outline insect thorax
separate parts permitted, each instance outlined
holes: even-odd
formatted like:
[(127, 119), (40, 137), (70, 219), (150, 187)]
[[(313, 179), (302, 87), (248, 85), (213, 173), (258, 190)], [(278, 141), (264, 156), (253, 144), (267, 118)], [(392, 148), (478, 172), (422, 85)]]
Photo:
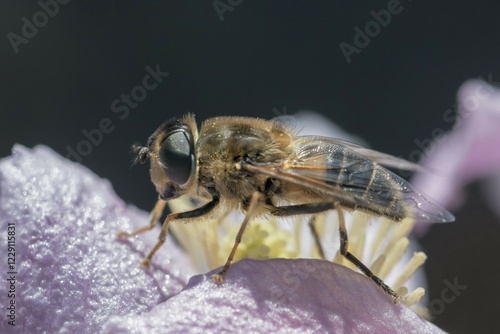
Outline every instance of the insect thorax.
[(269, 132), (264, 129), (252, 127), (245, 124), (230, 124), (220, 126), (215, 129), (201, 133), (197, 146), (199, 170), (199, 185), (206, 187), (214, 187), (223, 199), (230, 201), (242, 201), (248, 198), (256, 191), (263, 191), (267, 177), (262, 175), (254, 175), (238, 169), (238, 163), (242, 161), (258, 164), (267, 163), (271, 164), (283, 160), (286, 155), (274, 141)]

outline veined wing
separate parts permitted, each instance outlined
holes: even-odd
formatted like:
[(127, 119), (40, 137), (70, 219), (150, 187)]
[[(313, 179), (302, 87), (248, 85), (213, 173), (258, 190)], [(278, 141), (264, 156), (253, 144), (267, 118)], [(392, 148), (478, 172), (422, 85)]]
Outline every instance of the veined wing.
[[(420, 171), (426, 169), (418, 164), (384, 153), (369, 149), (354, 143), (345, 140), (334, 138), (325, 138), (332, 144), (342, 146), (348, 148), (365, 157), (380, 164), (381, 165), (387, 167), (410, 171)], [(314, 138), (319, 138), (317, 137), (311, 137)]]
[(412, 217), (429, 222), (449, 222), (454, 221), (454, 216), (438, 204), (427, 198), (409, 183), (400, 177), (347, 146), (343, 145), (334, 139), (323, 137), (297, 137), (294, 141), (295, 155), (293, 161), (288, 161), (280, 165), (254, 166), (254, 169), (286, 182), (290, 182), (327, 195), (340, 202), (344, 206), (385, 216), (394, 220), (399, 221), (406, 217)]
[[(410, 162), (404, 159), (366, 148), (356, 143), (346, 140), (337, 138), (321, 137), (327, 140), (331, 143), (346, 147), (383, 166), (401, 170), (414, 171), (412, 172), (425, 170), (425, 168), (418, 164)], [(272, 119), (272, 121), (282, 124), (292, 130), (296, 130), (300, 128), (297, 118), (291, 115), (282, 115)], [(301, 136), (305, 138), (321, 138), (317, 136)]]

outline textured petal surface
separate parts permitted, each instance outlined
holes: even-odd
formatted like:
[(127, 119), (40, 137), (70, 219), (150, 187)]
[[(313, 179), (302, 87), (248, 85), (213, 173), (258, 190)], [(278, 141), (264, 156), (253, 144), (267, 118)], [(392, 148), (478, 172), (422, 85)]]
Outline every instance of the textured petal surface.
[[(139, 314), (148, 311), (155, 305), (181, 290), (187, 281), (190, 261), (172, 244), (167, 242), (153, 262), (152, 270), (146, 271), (139, 266), (139, 261), (156, 241), (158, 230), (124, 241), (116, 241), (116, 232), (120, 229), (130, 231), (149, 222), (147, 214), (125, 204), (117, 197), (108, 181), (101, 179), (84, 167), (67, 161), (46, 147), (40, 146), (30, 149), (17, 145), (14, 149), (13, 156), (0, 160), (0, 252), (6, 260), (7, 238), (7, 223), (15, 223), (16, 283), (16, 328), (8, 325), (4, 315), (0, 325), (0, 333), (96, 333), (111, 315)], [(0, 299), (2, 308), (8, 304), (6, 279), (2, 279), (0, 285)]]
[[(390, 297), (366, 277), (342, 266), (319, 260), (243, 260), (233, 265), (223, 286), (216, 286), (209, 280), (210, 274), (195, 276), (185, 285), (191, 269), (189, 260), (169, 241), (154, 259), (152, 268), (149, 272), (140, 268), (138, 262), (156, 241), (158, 230), (127, 241), (116, 241), (115, 234), (118, 229), (132, 230), (147, 223), (147, 214), (125, 204), (117, 198), (108, 182), (99, 178), (82, 166), (68, 162), (46, 147), (39, 146), (32, 150), (16, 145), (13, 155), (0, 161), (0, 227), (14, 222), (16, 229), (16, 328), (9, 326), (5, 320), (0, 323), (0, 333), (186, 333), (238, 332), (267, 333), (313, 333), (334, 332), (365, 333), (440, 333), (439, 329), (420, 318), (405, 306), (393, 304)], [(3, 279), (0, 287), (1, 305), (7, 305), (7, 284)], [(0, 249), (5, 250), (7, 237), (6, 228), (1, 228)]]
[(390, 297), (366, 277), (342, 266), (319, 260), (294, 260), (276, 259), (263, 261), (243, 259), (232, 266), (223, 285), (217, 286), (209, 280), (210, 274), (194, 276), (182, 292), (143, 315), (112, 318), (103, 329), (103, 333), (239, 333), (243, 332), (254, 333), (443, 333), (438, 328), (422, 319), (404, 305), (394, 305)]

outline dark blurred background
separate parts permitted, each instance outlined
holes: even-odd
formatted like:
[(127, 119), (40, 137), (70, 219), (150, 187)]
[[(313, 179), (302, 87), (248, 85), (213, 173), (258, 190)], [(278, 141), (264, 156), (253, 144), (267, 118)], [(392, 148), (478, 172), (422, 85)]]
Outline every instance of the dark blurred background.
[[(126, 201), (146, 210), (151, 208), (157, 196), (144, 166), (131, 167), (130, 145), (135, 141), (144, 142), (164, 119), (193, 112), (199, 121), (215, 115), (242, 115), (272, 118), (286, 109), (289, 114), (301, 109), (314, 110), (330, 118), (347, 131), (361, 136), (375, 149), (405, 158), (416, 149), (414, 140), (429, 138), (434, 128), (450, 129), (453, 124), (443, 121), (443, 113), (454, 106), (456, 90), (466, 79), (492, 76), (493, 81), (500, 81), (500, 7), (496, 1), (459, 1), (440, 3), (428, 1), (359, 1), (256, 1), (224, 0), (218, 1), (74, 1), (46, 8), (51, 15), (36, 14), (43, 9), (36, 1), (0, 1), (0, 30), (4, 36), (0, 50), (0, 134), (0, 157), (8, 156), (15, 142), (30, 147), (44, 143), (65, 156), (69, 148), (80, 152), (81, 163), (112, 183), (117, 193)], [(432, 227), (421, 242), (429, 257), (426, 267), (431, 300), (440, 299), (446, 280), (468, 286), (457, 298), (436, 315), (435, 323), (445, 330), (457, 333), (495, 332), (494, 318), (500, 311), (498, 244), (500, 233), (499, 222), (484, 202), (480, 182), (470, 186), (468, 201), (456, 214), (456, 223)], [(375, 20), (370, 11), (380, 12), (389, 8), (393, 13), (385, 27), (371, 26), (373, 37), (349, 56), (350, 64), (339, 46), (342, 41), (355, 47), (355, 26), (364, 31), (366, 24)], [(154, 89), (147, 91), (142, 88), (144, 77), (158, 66), (160, 71), (170, 73)], [(86, 138), (83, 132), (99, 128), (103, 118), (108, 131), (90, 147), (79, 143)], [(127, 106), (122, 94), (132, 94), (140, 101)]]

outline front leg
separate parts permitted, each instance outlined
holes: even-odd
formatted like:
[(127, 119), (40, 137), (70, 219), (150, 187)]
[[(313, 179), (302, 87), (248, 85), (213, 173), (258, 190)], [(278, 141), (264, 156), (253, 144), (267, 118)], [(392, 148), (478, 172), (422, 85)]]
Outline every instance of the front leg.
[(123, 231), (119, 231), (117, 234), (118, 239), (119, 238), (126, 238), (141, 234), (152, 229), (156, 226), (158, 220), (161, 216), (164, 210), (166, 203), (164, 200), (160, 199), (159, 198), (150, 214), (149, 220), (149, 224), (140, 228), (133, 232), (129, 233)]
[[(172, 213), (167, 216), (164, 222), (159, 235), (158, 241), (145, 258), (141, 262), (142, 266), (148, 267), (150, 266), (151, 260), (154, 255), (158, 249), (162, 246), (166, 239), (168, 232), (168, 226), (171, 221), (176, 220), (183, 219), (200, 217), (207, 214), (215, 208), (219, 202), (219, 196), (213, 196), (211, 201), (207, 203), (200, 207), (190, 211), (179, 213)], [(128, 235), (135, 235), (144, 231), (153, 228), (145, 227), (134, 232)]]

